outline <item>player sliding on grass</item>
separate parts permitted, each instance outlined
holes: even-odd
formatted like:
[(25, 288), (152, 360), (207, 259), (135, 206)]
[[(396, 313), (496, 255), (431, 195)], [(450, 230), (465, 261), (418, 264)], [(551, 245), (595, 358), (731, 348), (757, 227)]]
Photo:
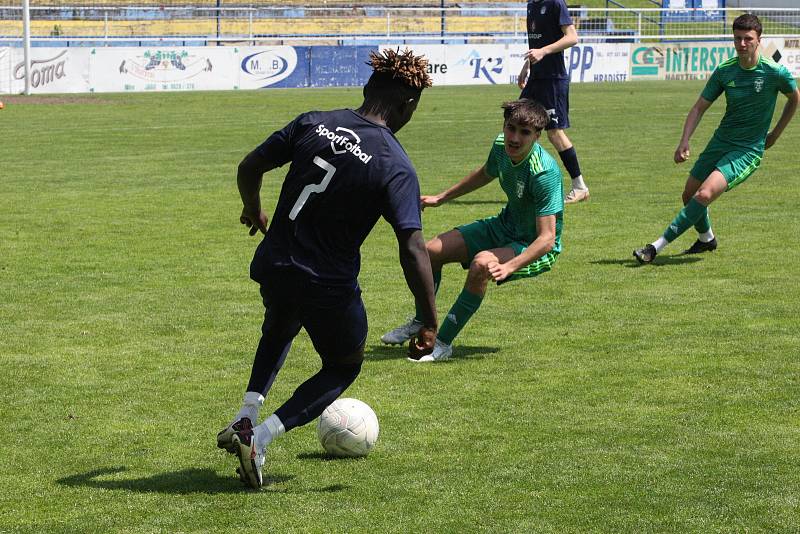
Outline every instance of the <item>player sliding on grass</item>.
[[(536, 276), (550, 270), (561, 250), (561, 234), (564, 203), (560, 171), (556, 162), (537, 142), (548, 121), (546, 109), (532, 100), (522, 99), (502, 104), (504, 115), (503, 132), (495, 140), (485, 164), (442, 193), (421, 197), (423, 207), (435, 207), (478, 189), (497, 179), (509, 201), (498, 215), (470, 223), (435, 237), (426, 244), (437, 291), (441, 278), (443, 264), (460, 263), (468, 272), (464, 288), (442, 323), (432, 353), (413, 360), (424, 362), (444, 360), (452, 355), (452, 342), (481, 304), (490, 279), (499, 284), (516, 279)], [(425, 317), (425, 310), (417, 308), (416, 316), (404, 324), (385, 334), (381, 339), (386, 344), (401, 344), (415, 335)]]
[[(714, 71), (697, 101), (686, 118), (681, 139), (674, 155), (674, 162), (681, 163), (690, 157), (689, 140), (707, 109), (724, 91), (727, 104), (724, 116), (712, 138), (694, 165), (686, 182), (682, 197), (684, 207), (660, 237), (653, 242), (635, 250), (633, 254), (640, 263), (651, 263), (659, 252), (692, 226), (699, 232), (698, 240), (683, 253), (692, 254), (715, 250), (717, 245), (708, 214), (708, 206), (724, 192), (732, 189), (746, 180), (759, 166), (765, 149), (774, 145), (796, 111), (800, 97), (796, 83), (786, 68), (760, 55), (758, 49), (763, 27), (755, 15), (745, 14), (736, 18), (733, 23), (734, 42), (738, 57), (723, 62)], [(778, 92), (785, 94), (788, 100), (777, 123), (770, 133), (769, 129), (775, 108)]]
[[(355, 380), (361, 369), (367, 329), (367, 319), (357, 279), (360, 267), (360, 247), (381, 215), (393, 226), (399, 246), (400, 262), (422, 319), (416, 333), (420, 349), (433, 348), (437, 326), (433, 280), (421, 230), (419, 182), (413, 166), (394, 135), (412, 118), (424, 88), (431, 86), (426, 60), (407, 51), (401, 54), (388, 49), (380, 55), (371, 53), (373, 72), (363, 91), (364, 101), (359, 109), (303, 113), (281, 130), (274, 133), (240, 162), (237, 181), (243, 205), (241, 222), (250, 228), (250, 236), (260, 230), (266, 235), (258, 247), (250, 267), (250, 276), (258, 283), (266, 311), (252, 369), (240, 411), (217, 437), (218, 446), (239, 456), (241, 481), (258, 490), (262, 485), (262, 469), (267, 445), (285, 432), (314, 420)], [(295, 390), (294, 394), (260, 425), (254, 427), (260, 408), (300, 328), (305, 328), (322, 361), (321, 369)], [(261, 206), (260, 191), (263, 173), (291, 162), (269, 227)]]

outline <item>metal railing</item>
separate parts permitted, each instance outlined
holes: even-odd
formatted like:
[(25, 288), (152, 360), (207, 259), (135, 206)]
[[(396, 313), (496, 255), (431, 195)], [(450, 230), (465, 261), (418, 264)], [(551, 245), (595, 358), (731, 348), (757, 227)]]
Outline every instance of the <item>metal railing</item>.
[[(475, 42), (518, 43), (526, 38), (526, 8), (386, 8), (381, 6), (352, 8), (299, 7), (277, 8), (254, 7), (131, 6), (105, 7), (76, 5), (72, 6), (31, 6), (31, 39), (36, 43), (98, 41), (111, 44), (145, 40), (172, 41), (194, 40), (209, 43), (248, 42), (266, 44), (320, 43), (425, 42), (471, 43)], [(744, 12), (754, 12), (762, 18), (767, 36), (774, 37), (796, 37), (800, 35), (800, 9), (755, 9), (725, 8), (712, 10), (647, 8), (632, 9), (614, 8), (581, 8), (571, 11), (580, 39), (585, 42), (644, 42), (656, 40), (685, 41), (730, 38), (732, 19)], [(0, 41), (14, 43), (22, 41), (22, 8), (18, 6), (0, 6)]]

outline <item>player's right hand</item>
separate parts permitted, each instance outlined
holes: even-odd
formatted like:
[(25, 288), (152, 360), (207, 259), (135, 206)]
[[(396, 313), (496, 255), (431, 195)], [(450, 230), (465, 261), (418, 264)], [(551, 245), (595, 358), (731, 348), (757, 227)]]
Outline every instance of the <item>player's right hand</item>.
[(442, 204), (441, 197), (437, 195), (421, 195), (420, 198), (421, 206), (423, 210), (427, 207), (437, 207)]
[(414, 359), (418, 359), (425, 355), (430, 354), (433, 350), (435, 343), (437, 331), (432, 328), (421, 326), (416, 335), (409, 340), (408, 356)]
[(688, 160), (690, 155), (690, 151), (688, 143), (681, 143), (677, 148), (674, 154), (674, 159), (675, 163), (682, 163)]
[(259, 231), (266, 235), (268, 219), (264, 211), (259, 209), (257, 212), (250, 211), (246, 208), (243, 208), (240, 218), (240, 223), (249, 228), (249, 235), (253, 236)]

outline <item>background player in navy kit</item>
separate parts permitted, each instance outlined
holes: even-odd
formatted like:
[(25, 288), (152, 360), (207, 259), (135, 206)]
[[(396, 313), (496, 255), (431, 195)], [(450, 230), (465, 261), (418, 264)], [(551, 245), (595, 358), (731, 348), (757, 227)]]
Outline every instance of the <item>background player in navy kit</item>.
[[(419, 185), (415, 170), (393, 133), (406, 125), (415, 110), (423, 89), (431, 85), (426, 61), (408, 51), (401, 53), (386, 49), (382, 54), (371, 53), (373, 72), (364, 89), (364, 101), (359, 109), (303, 113), (281, 130), (274, 133), (240, 162), (237, 181), (243, 204), (241, 222), (250, 228), (250, 236), (260, 230), (266, 235), (258, 247), (250, 268), (250, 276), (258, 283), (266, 310), (260, 339), (242, 407), (230, 425), (217, 435), (218, 446), (240, 457), (240, 479), (257, 490), (262, 484), (262, 468), (268, 443), (285, 432), (312, 421), (352, 383), (360, 372), (367, 330), (367, 319), (357, 279), (360, 267), (359, 248), (379, 218), (384, 217), (394, 228), (399, 246), (400, 260), (408, 285), (424, 317), (416, 342), (420, 350), (433, 349), (437, 327), (431, 267), (421, 230)], [(254, 427), (261, 406), (300, 328), (305, 328), (323, 363), (320, 371), (298, 387), (292, 396), (261, 424)], [(291, 161), (269, 229), (260, 201), (262, 174)]]
[(528, 51), (518, 79), (518, 84), (522, 91), (520, 98), (532, 99), (542, 104), (548, 112), (550, 120), (546, 128), (548, 138), (558, 153), (571, 178), (571, 189), (565, 198), (565, 205), (588, 200), (589, 191), (582, 176), (577, 155), (572, 143), (564, 131), (570, 126), (569, 117), (569, 78), (565, 67), (563, 50), (574, 46), (578, 40), (578, 36), (564, 0), (528, 0), (527, 7)]

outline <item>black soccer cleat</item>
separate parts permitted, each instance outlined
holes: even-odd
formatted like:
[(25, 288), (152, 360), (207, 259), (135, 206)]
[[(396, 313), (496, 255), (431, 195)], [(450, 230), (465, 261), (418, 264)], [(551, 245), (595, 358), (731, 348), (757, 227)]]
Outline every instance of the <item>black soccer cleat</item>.
[(633, 256), (637, 259), (640, 264), (652, 263), (657, 254), (655, 247), (651, 244), (648, 244), (643, 247), (633, 251)]
[(714, 251), (717, 247), (717, 243), (716, 238), (712, 238), (712, 240), (707, 242), (703, 242), (698, 239), (692, 246), (684, 251), (684, 254), (696, 254), (706, 252), (710, 252)]

